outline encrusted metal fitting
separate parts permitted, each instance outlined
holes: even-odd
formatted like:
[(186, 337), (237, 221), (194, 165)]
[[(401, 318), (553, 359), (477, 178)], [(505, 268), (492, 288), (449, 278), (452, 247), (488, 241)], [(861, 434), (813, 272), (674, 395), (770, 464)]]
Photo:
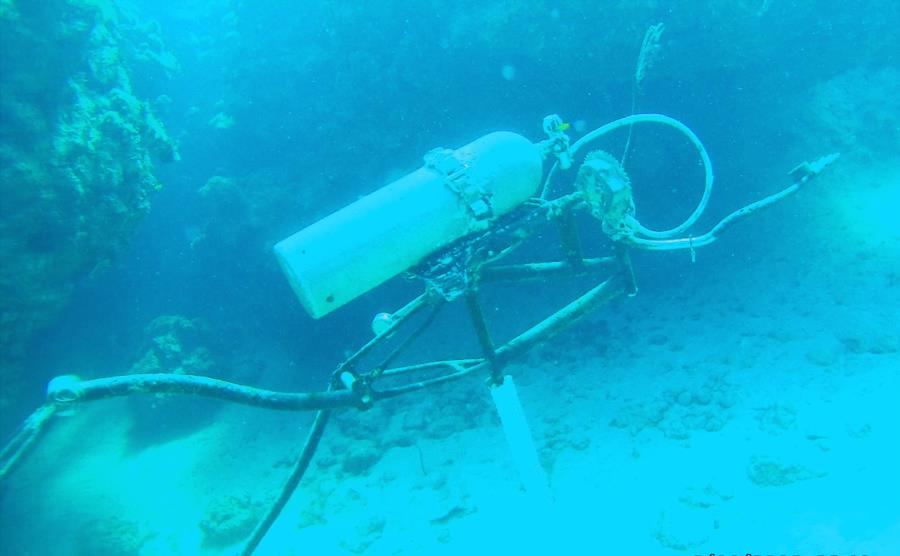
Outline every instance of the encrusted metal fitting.
[(84, 392), (81, 379), (75, 375), (61, 375), (52, 379), (47, 386), (47, 397), (49, 401), (58, 404), (68, 404), (76, 402), (83, 397)]

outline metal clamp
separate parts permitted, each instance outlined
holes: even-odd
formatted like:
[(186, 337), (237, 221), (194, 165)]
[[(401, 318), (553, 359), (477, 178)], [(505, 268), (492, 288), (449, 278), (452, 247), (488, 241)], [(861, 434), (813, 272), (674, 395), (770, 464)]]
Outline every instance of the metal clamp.
[(445, 148), (436, 148), (428, 152), (424, 157), (425, 165), (445, 176), (444, 184), (455, 194), (459, 197), (473, 218), (477, 221), (488, 220), (494, 216), (490, 200), (490, 194), (483, 186), (470, 182), (468, 174), (469, 163), (458, 158), (453, 150)]

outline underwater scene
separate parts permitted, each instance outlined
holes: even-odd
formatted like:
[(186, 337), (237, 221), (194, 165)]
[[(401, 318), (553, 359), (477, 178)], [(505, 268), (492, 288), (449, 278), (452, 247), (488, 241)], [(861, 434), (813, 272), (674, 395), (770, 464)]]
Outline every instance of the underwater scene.
[(900, 4), (887, 0), (745, 0), (723, 1), (375, 0), (371, 2), (244, 0), (0, 0), (0, 554), (42, 556), (272, 555), (379, 556), (486, 554), (892, 556), (900, 552)]

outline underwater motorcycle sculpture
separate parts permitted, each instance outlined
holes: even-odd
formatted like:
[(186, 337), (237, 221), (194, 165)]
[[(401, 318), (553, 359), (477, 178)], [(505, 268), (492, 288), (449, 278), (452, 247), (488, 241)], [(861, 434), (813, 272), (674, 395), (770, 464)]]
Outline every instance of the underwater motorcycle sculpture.
[[(508, 362), (617, 296), (637, 294), (628, 249), (691, 251), (714, 242), (729, 225), (796, 192), (837, 159), (836, 153), (796, 167), (790, 173), (791, 183), (787, 188), (729, 214), (708, 232), (693, 236), (688, 231), (704, 212), (714, 184), (710, 158), (697, 136), (680, 121), (658, 114), (636, 114), (606, 124), (570, 144), (566, 124), (556, 115), (545, 117), (543, 127), (548, 139), (537, 143), (510, 132), (491, 133), (457, 149), (434, 149), (426, 155), (424, 166), (276, 244), (275, 253), (299, 301), (313, 318), (321, 318), (404, 271), (425, 283), (424, 292), (397, 311), (376, 315), (372, 325), (375, 336), (336, 367), (324, 391), (307, 393), (270, 391), (201, 376), (158, 374), (140, 374), (88, 380), (66, 375), (53, 379), (47, 387), (47, 402), (28, 417), (0, 454), (0, 480), (5, 479), (30, 450), (55, 415), (88, 401), (134, 394), (192, 394), (271, 409), (317, 411), (313, 425), (281, 493), (240, 553), (251, 555), (287, 502), (311, 462), (332, 410), (344, 407), (368, 408), (379, 401), (471, 375), (486, 376), (526, 492), (549, 500), (549, 493), (511, 377), (502, 373)], [(704, 189), (698, 205), (683, 223), (668, 230), (652, 230), (637, 219), (630, 178), (619, 159), (604, 151), (585, 152), (588, 144), (614, 131), (644, 124), (662, 125), (682, 133), (696, 150), (704, 169)], [(594, 286), (529, 329), (504, 342), (495, 344), (478, 300), (481, 284), (542, 279), (561, 276), (596, 276)], [(482, 352), (481, 357), (391, 367), (392, 363), (432, 322), (442, 304), (463, 299)], [(556, 227), (564, 260), (501, 264), (503, 260), (547, 227)], [(609, 241), (609, 254), (588, 257), (582, 250), (576, 216), (590, 214)], [(554, 178), (578, 164), (572, 191), (554, 196)], [(376, 364), (363, 364), (366, 356), (394, 345)], [(542, 169), (549, 161), (554, 162), (546, 175)]]

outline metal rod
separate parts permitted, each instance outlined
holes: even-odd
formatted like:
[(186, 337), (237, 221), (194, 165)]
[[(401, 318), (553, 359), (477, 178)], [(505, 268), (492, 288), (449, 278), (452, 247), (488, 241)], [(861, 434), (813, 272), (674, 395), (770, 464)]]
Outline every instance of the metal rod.
[(566, 210), (560, 216), (557, 221), (558, 228), (560, 235), (560, 240), (563, 247), (566, 260), (573, 268), (577, 268), (583, 264), (583, 255), (578, 232), (573, 214), (570, 210)]
[(471, 287), (466, 293), (466, 302), (470, 317), (480, 346), (485, 359), (492, 361), (495, 357), (495, 353), (494, 346), (484, 315), (477, 297), (477, 290)]
[(349, 368), (350, 368), (361, 358), (375, 347), (393, 335), (401, 324), (421, 309), (430, 303), (435, 299), (431, 292), (426, 291), (392, 314), (392, 321), (387, 329), (370, 340), (349, 357), (342, 362), (334, 372), (332, 376), (336, 377)]
[(548, 339), (568, 326), (580, 317), (620, 294), (624, 293), (625, 287), (620, 276), (616, 275), (604, 281), (542, 321), (497, 349), (497, 360), (505, 362), (537, 344)]
[(477, 296), (477, 288), (473, 286), (466, 291), (466, 302), (473, 327), (483, 354), (491, 370), (491, 379), (493, 383), (498, 384), (502, 383), (501, 365), (495, 365), (496, 354), (493, 342)]
[(627, 282), (626, 292), (628, 296), (632, 297), (638, 294), (638, 289), (635, 275), (629, 251), (627, 247), (621, 244), (616, 244), (615, 248), (616, 252), (616, 257), (622, 266), (624, 275)]
[(470, 367), (459, 367), (459, 370), (442, 376), (425, 379), (400, 386), (387, 388), (379, 390), (373, 390), (373, 396), (377, 399), (385, 399), (405, 394), (446, 382), (459, 379), (473, 373), (490, 369), (492, 365), (491, 361), (483, 360), (479, 360), (480, 362)]
[(482, 357), (477, 359), (465, 359), (438, 361), (417, 364), (383, 370), (375, 379), (386, 378), (416, 372), (420, 372), (438, 368), (449, 367), (455, 369), (459, 369), (476, 364), (484, 362)]
[(376, 375), (381, 374), (387, 366), (407, 348), (411, 345), (413, 341), (421, 335), (431, 324), (437, 316), (440, 310), (443, 307), (444, 303), (441, 299), (440, 303), (436, 303), (432, 311), (419, 325), (412, 333), (408, 336), (378, 365), (373, 373)]

